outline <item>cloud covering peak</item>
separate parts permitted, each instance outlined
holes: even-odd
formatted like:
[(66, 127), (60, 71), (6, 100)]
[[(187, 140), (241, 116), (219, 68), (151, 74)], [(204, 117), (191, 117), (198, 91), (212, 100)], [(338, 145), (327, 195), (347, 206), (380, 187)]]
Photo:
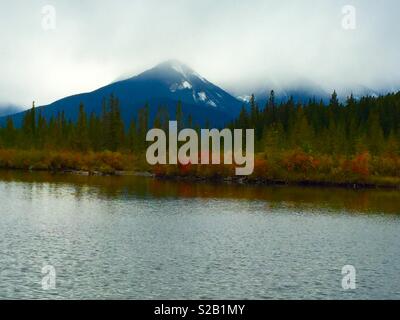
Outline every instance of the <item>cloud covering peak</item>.
[(181, 60), (213, 82), (234, 92), (246, 92), (277, 83), (281, 86), (306, 78), (327, 90), (347, 88), (353, 86), (365, 86), (377, 89), (398, 89), (400, 84), (400, 44), (397, 40), (400, 30), (398, 19), (400, 4), (397, 0), (353, 0), (352, 5), (356, 10), (356, 29), (345, 30), (341, 24), (344, 17), (342, 9), (349, 2), (338, 0), (316, 1), (309, 0), (251, 1), (212, 0), (192, 1), (173, 0), (169, 1), (142, 0), (130, 1), (126, 0), (50, 1), (56, 12), (56, 26), (54, 30), (43, 30), (43, 7), (49, 3), (45, 1), (29, 2), (18, 0), (3, 3), (0, 13), (0, 35), (2, 42), (0, 53), (0, 68), (2, 75), (0, 82), (0, 102), (10, 102), (29, 106), (31, 100), (36, 100), (38, 105), (46, 104), (67, 95), (91, 90), (111, 82), (122, 76), (137, 74), (171, 57)]

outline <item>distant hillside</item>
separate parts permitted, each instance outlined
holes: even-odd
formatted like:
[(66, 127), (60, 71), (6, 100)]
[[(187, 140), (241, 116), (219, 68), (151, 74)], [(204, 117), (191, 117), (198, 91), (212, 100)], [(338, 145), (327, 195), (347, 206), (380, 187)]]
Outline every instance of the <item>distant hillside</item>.
[[(157, 111), (160, 106), (166, 107), (171, 118), (175, 116), (177, 102), (182, 101), (183, 114), (186, 119), (190, 114), (194, 122), (203, 126), (207, 121), (210, 125), (220, 127), (237, 117), (243, 105), (247, 105), (251, 94), (254, 93), (259, 106), (263, 108), (268, 100), (271, 90), (275, 91), (275, 100), (278, 104), (287, 101), (292, 97), (295, 102), (306, 103), (311, 99), (318, 101), (322, 100), (327, 104), (333, 92), (328, 92), (317, 84), (307, 79), (298, 79), (290, 84), (283, 85), (273, 81), (269, 81), (270, 85), (260, 86), (251, 92), (246, 92), (235, 97), (229, 93), (205, 79), (192, 69), (179, 61), (171, 60), (160, 64), (138, 75), (102, 87), (92, 92), (79, 94), (63, 98), (48, 105), (39, 107), (44, 117), (48, 119), (64, 111), (66, 118), (75, 121), (78, 115), (79, 105), (82, 101), (87, 113), (101, 114), (103, 100), (113, 94), (119, 99), (120, 103), (122, 119), (127, 126), (132, 119), (137, 117), (138, 110), (148, 103), (150, 107), (150, 121), (153, 121)], [(363, 86), (359, 86), (345, 91), (338, 91), (338, 99), (343, 102), (352, 92), (356, 100), (365, 96), (377, 96), (388, 92), (379, 92)], [(12, 116), (15, 126), (19, 127), (26, 112), (18, 112), (21, 108), (11, 106), (0, 108), (0, 125), (4, 127), (8, 115), (13, 114)]]
[[(251, 92), (242, 93), (237, 96), (238, 99), (244, 102), (248, 102), (252, 93), (255, 95), (256, 100), (260, 106), (264, 107), (269, 98), (271, 90), (274, 90), (275, 94), (275, 99), (277, 103), (285, 102), (292, 98), (296, 102), (305, 104), (311, 99), (318, 101), (322, 100), (326, 104), (331, 97), (333, 91), (327, 91), (317, 84), (307, 79), (302, 78), (291, 84), (282, 85), (277, 83), (272, 84), (256, 89)], [(354, 86), (345, 90), (336, 90), (339, 100), (343, 103), (352, 93), (355, 99), (359, 99), (362, 97), (369, 96), (376, 97), (380, 95), (384, 95), (391, 92), (398, 92), (395, 89), (379, 91), (360, 85), (358, 86)]]
[(21, 112), (23, 109), (22, 107), (11, 104), (0, 104), (0, 117), (16, 114), (15, 113)]
[[(177, 103), (181, 100), (183, 107), (183, 114), (187, 117), (190, 113), (195, 123), (203, 124), (208, 120), (212, 125), (221, 126), (239, 114), (242, 102), (232, 96), (217, 86), (206, 80), (189, 67), (175, 60), (171, 60), (160, 64), (153, 68), (131, 78), (113, 83), (91, 92), (70, 96), (57, 101), (49, 105), (40, 107), (43, 115), (47, 119), (64, 111), (67, 118), (73, 120), (77, 119), (80, 102), (85, 104), (85, 110), (89, 113), (93, 112), (99, 116), (101, 112), (103, 99), (113, 94), (120, 100), (121, 112), (123, 120), (127, 125), (137, 115), (137, 111), (148, 102), (150, 106), (150, 120), (153, 119), (159, 106), (165, 106), (169, 110), (169, 114), (174, 117)], [(20, 126), (25, 112), (13, 116), (15, 125)], [(5, 124), (5, 118), (1, 118), (0, 124)]]

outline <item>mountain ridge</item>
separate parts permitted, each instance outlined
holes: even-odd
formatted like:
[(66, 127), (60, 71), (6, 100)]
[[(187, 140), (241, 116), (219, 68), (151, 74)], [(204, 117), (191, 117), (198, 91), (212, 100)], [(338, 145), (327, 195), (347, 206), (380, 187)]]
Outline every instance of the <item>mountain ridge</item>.
[[(215, 126), (221, 126), (238, 116), (243, 105), (248, 106), (250, 93), (235, 96), (209, 81), (185, 64), (175, 59), (171, 59), (160, 63), (155, 66), (136, 75), (115, 81), (90, 92), (80, 93), (62, 98), (47, 105), (37, 107), (42, 111), (42, 115), (48, 120), (64, 111), (67, 119), (75, 121), (78, 115), (80, 102), (84, 104), (87, 113), (101, 114), (103, 101), (113, 94), (120, 100), (121, 112), (125, 125), (129, 124), (132, 119), (137, 117), (138, 110), (148, 103), (150, 110), (150, 121), (154, 120), (159, 106), (166, 107), (171, 118), (175, 116), (177, 102), (182, 102), (182, 110), (185, 117), (192, 116), (194, 123), (201, 125), (209, 124)], [(332, 93), (325, 90), (317, 84), (303, 78), (285, 87), (276, 82), (274, 90), (277, 103), (285, 101), (292, 97), (297, 102), (306, 103), (310, 99), (322, 100), (328, 102)], [(343, 102), (352, 92), (356, 99), (367, 95), (377, 96), (383, 93), (363, 86), (357, 86), (350, 90), (339, 92), (339, 97)], [(0, 115), (0, 125), (4, 126), (8, 117), (13, 119), (15, 126), (21, 126), (26, 110), (12, 114), (17, 109), (10, 109)], [(262, 109), (268, 100), (272, 86), (266, 84), (265, 88), (271, 87), (271, 89), (259, 89), (254, 91), (257, 103)]]
[[(42, 114), (47, 120), (64, 111), (66, 118), (75, 121), (78, 115), (80, 102), (84, 104), (86, 112), (100, 115), (102, 110), (102, 102), (112, 94), (120, 100), (121, 115), (126, 125), (136, 116), (139, 109), (148, 104), (150, 109), (150, 122), (154, 119), (159, 106), (167, 107), (170, 117), (174, 117), (177, 103), (182, 102), (183, 112), (185, 116), (191, 115), (196, 124), (203, 125), (207, 122), (216, 126), (221, 126), (239, 114), (242, 103), (224, 90), (205, 79), (192, 69), (176, 60), (169, 60), (132, 77), (114, 82), (89, 92), (72, 95), (58, 100), (50, 104), (38, 107)], [(20, 126), (26, 110), (11, 116), (16, 126)], [(0, 118), (0, 124), (5, 124), (6, 117)]]

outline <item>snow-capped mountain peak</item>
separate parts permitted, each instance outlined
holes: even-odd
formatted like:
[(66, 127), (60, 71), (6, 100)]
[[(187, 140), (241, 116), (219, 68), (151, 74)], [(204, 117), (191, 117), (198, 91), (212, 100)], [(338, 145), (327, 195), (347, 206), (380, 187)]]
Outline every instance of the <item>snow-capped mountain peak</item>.
[[(91, 92), (66, 97), (46, 106), (41, 106), (42, 115), (48, 119), (64, 112), (67, 119), (76, 120), (78, 116), (80, 102), (84, 104), (87, 113), (101, 114), (103, 101), (112, 95), (119, 99), (122, 117), (127, 125), (138, 116), (138, 111), (147, 104), (149, 108), (149, 122), (153, 122), (159, 107), (166, 107), (171, 118), (175, 115), (177, 103), (182, 102), (183, 113), (186, 118), (190, 115), (194, 122), (200, 124), (209, 123), (216, 126), (221, 126), (239, 114), (241, 106), (241, 102), (217, 86), (208, 81), (188, 66), (176, 60), (170, 60), (159, 64), (154, 67), (135, 76), (114, 82)], [(18, 127), (21, 123), (25, 113), (20, 113), (13, 116), (14, 122)], [(4, 124), (6, 119), (0, 119)]]
[(183, 81), (185, 80), (188, 82), (194, 78), (196, 78), (202, 81), (206, 80), (203, 78), (187, 65), (177, 60), (168, 60), (157, 65), (153, 68), (143, 73), (144, 74), (151, 74), (160, 76), (164, 75), (170, 78), (177, 78)]
[(220, 88), (214, 85), (208, 81), (198, 73), (189, 67), (187, 65), (176, 60), (168, 60), (157, 65), (153, 68), (131, 79), (140, 79), (144, 81), (152, 81), (157, 82), (168, 88), (168, 95), (174, 97), (172, 98), (183, 103), (194, 105), (202, 105), (208, 107), (226, 109), (233, 105), (238, 106), (240, 102)]

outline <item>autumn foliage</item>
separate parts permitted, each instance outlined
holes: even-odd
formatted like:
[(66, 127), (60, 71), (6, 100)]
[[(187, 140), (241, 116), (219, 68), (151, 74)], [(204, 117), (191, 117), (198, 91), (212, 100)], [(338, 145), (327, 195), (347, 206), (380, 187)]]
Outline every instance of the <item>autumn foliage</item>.
[(130, 121), (129, 125), (123, 121), (118, 98), (112, 95), (104, 100), (101, 114), (87, 114), (83, 104), (77, 105), (77, 121), (66, 118), (63, 112), (47, 119), (39, 108), (34, 107), (25, 113), (21, 124), (17, 127), (10, 117), (0, 131), (0, 168), (61, 171), (80, 170), (91, 172), (114, 173), (121, 170), (151, 171), (159, 177), (171, 177), (209, 179), (244, 179), (255, 182), (304, 183), (329, 184), (400, 186), (400, 92), (379, 97), (365, 97), (358, 99), (351, 96), (345, 101), (340, 101), (337, 94), (333, 93), (329, 102), (311, 100), (306, 104), (289, 99), (278, 104), (272, 91), (267, 102), (261, 106), (253, 95), (248, 106), (243, 106), (239, 116), (227, 125), (231, 129), (255, 129), (255, 161), (253, 174), (248, 177), (236, 177), (235, 172), (236, 165), (202, 165), (188, 164), (148, 166), (145, 156), (147, 146), (146, 135), (149, 128), (160, 128), (167, 132), (169, 120), (176, 119), (181, 127), (200, 128), (199, 124), (193, 122), (191, 116), (182, 114), (182, 105), (178, 103), (175, 115), (169, 114), (166, 108), (161, 106), (153, 113), (147, 103)]
[(124, 154), (117, 152), (103, 151), (105, 152), (91, 152), (85, 153), (70, 151), (50, 151), (32, 150), (0, 149), (0, 167), (6, 169), (17, 169), (40, 170), (58, 171), (79, 170), (94, 172), (98, 171), (104, 173), (112, 173), (119, 170), (127, 170), (134, 168), (135, 159), (132, 155)]

